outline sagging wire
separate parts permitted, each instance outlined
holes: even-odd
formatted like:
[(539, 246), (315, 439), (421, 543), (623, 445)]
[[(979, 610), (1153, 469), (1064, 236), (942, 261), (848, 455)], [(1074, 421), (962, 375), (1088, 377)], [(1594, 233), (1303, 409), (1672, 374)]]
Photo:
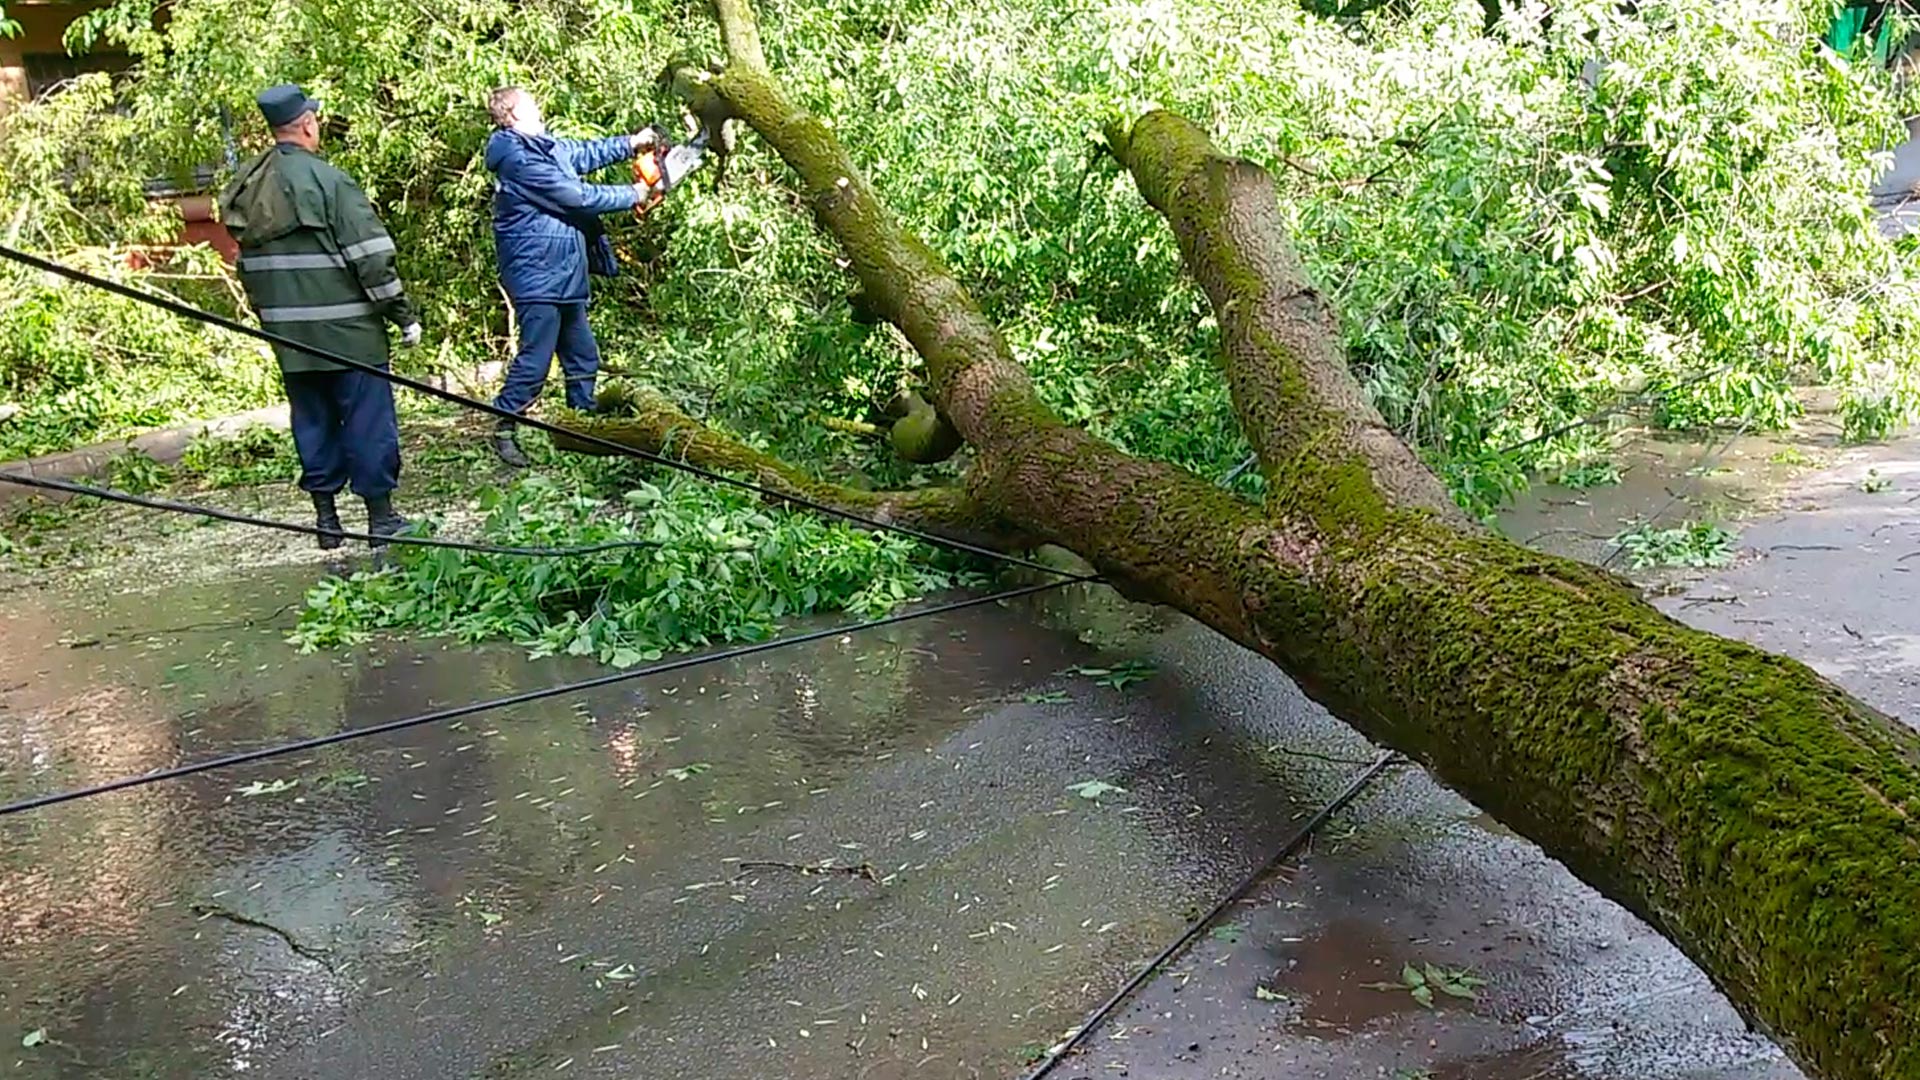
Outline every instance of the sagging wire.
[(0, 818), (78, 800), (320, 748), (359, 739), (457, 719), (573, 693), (595, 690), (637, 679), (689, 669), (804, 644), (996, 603), (1035, 595), (1082, 582), (1057, 580), (968, 598), (849, 625), (834, 626), (696, 656), (683, 657), (648, 666), (481, 701), (302, 740), (252, 750), (122, 778), (82, 788), (38, 795), (0, 806)]
[[(1748, 430), (1754, 420), (1750, 414), (1717, 451), (1709, 444), (1692, 470), (1688, 482), (1677, 492), (1669, 489), (1667, 501), (1651, 515), (1640, 518), (1634, 527), (1616, 536), (1614, 540), (1642, 529), (1650, 528), (1662, 518), (1678, 503), (1689, 498), (1699, 487), (1709, 473)], [(1614, 542), (1614, 549), (1599, 566), (1608, 570), (1627, 549), (1625, 545)]]
[(1247, 875), (1205, 913), (1191, 923), (1184, 932), (1137, 972), (1073, 1031), (1068, 1038), (1053, 1048), (1036, 1068), (1025, 1076), (1025, 1080), (1044, 1080), (1109, 1017), (1150, 978), (1186, 948), (1232, 905), (1238, 902), (1286, 859), (1298, 851), (1334, 813), (1345, 807), (1390, 767), (1403, 761), (1397, 753), (1390, 751), (1383, 753), (1344, 789), (1310, 818), (1266, 860)]
[(238, 524), (322, 537), (336, 537), (379, 544), (426, 547), (495, 555), (535, 557), (569, 557), (636, 548), (658, 548), (666, 546), (665, 542), (641, 539), (628, 539), (565, 547), (531, 547), (502, 545), (400, 534), (379, 535), (342, 529), (322, 529), (316, 526), (267, 519), (213, 507), (151, 497), (71, 482), (0, 471), (0, 483), (59, 492), (145, 508)]
[(0, 257), (32, 268), (152, 306), (187, 319), (297, 351), (463, 407), (618, 454), (681, 471), (714, 483), (739, 488), (776, 502), (784, 502), (864, 527), (908, 537), (926, 543), (1078, 582), (1100, 581), (1098, 575), (1080, 575), (987, 547), (898, 524), (872, 519), (804, 496), (784, 493), (681, 460), (514, 412), (402, 374), (232, 320), (169, 297), (151, 293), (1, 244)]

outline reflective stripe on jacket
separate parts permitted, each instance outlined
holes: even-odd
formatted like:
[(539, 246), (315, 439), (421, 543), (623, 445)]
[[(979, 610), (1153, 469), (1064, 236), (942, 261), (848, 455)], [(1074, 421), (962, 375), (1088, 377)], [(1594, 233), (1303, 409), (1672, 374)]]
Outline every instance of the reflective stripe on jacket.
[[(417, 320), (395, 267), (396, 246), (358, 185), (337, 168), (303, 149), (282, 143), (249, 162), (221, 196), (222, 221), (239, 245), (238, 275), (264, 329), (277, 335), (371, 364), (386, 365), (389, 347), (385, 324), (405, 325)], [(294, 347), (273, 346), (283, 372), (338, 370), (337, 366)]]

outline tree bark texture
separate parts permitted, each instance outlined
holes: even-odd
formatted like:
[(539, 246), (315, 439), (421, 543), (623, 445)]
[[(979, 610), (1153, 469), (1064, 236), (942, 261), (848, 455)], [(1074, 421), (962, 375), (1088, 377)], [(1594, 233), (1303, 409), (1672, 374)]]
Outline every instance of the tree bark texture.
[[(899, 327), (926, 361), (936, 403), (975, 455), (965, 491), (894, 497), (832, 489), (721, 437), (687, 436), (676, 449), (693, 459), (918, 524), (951, 524), (1054, 542), (1079, 553), (1130, 595), (1171, 605), (1276, 662), (1316, 701), (1370, 737), (1401, 751), (1668, 936), (1808, 1073), (1826, 1080), (1920, 1077), (1920, 733), (1869, 708), (1797, 662), (1678, 624), (1604, 570), (1519, 548), (1476, 527), (1366, 401), (1350, 375), (1337, 323), (1287, 245), (1271, 179), (1254, 163), (1221, 155), (1192, 123), (1161, 111), (1107, 131), (1108, 145), (1173, 229), (1218, 318), (1233, 403), (1269, 484), (1259, 507), (1181, 469), (1134, 457), (1063, 422), (1040, 403), (999, 333), (930, 248), (895, 222), (829, 129), (790, 103), (764, 66), (745, 0), (719, 4), (726, 40), (750, 43), (709, 86), (787, 162), (824, 227), (840, 241), (874, 311)], [(593, 430), (657, 449), (665, 430), (699, 429), (655, 411), (623, 435), (601, 420)]]

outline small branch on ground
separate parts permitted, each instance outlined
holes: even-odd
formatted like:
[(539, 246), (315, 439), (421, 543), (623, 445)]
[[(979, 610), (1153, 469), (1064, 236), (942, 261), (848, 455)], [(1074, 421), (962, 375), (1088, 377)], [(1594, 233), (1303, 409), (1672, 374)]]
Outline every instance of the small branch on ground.
[(194, 902), (189, 909), (201, 919), (216, 918), (241, 926), (265, 931), (279, 938), (295, 954), (323, 967), (331, 974), (338, 974), (331, 957), (326, 950), (304, 945), (283, 928), (218, 905)]
[(734, 877), (736, 881), (757, 869), (775, 869), (790, 870), (805, 876), (840, 875), (860, 878), (876, 884), (880, 884), (880, 877), (877, 871), (871, 864), (863, 862), (855, 866), (836, 866), (825, 864), (812, 865), (779, 861), (747, 860), (739, 862), (740, 872)]

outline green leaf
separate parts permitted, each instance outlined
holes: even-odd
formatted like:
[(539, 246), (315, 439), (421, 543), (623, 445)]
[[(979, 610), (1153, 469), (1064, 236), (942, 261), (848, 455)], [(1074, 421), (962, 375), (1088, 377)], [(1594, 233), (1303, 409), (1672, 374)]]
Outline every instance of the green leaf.
[(236, 793), (244, 797), (255, 797), (280, 794), (298, 787), (299, 779), (280, 779), (270, 782), (256, 781), (241, 788), (235, 789)]
[(1118, 794), (1126, 794), (1125, 789), (1101, 780), (1088, 780), (1067, 786), (1067, 790), (1076, 794), (1084, 799), (1095, 800), (1107, 795)]
[(48, 1037), (48, 1031), (43, 1027), (35, 1029), (24, 1036), (21, 1041), (22, 1047), (30, 1049), (38, 1046), (46, 1042)]
[(1260, 985), (1255, 986), (1255, 996), (1257, 1000), (1269, 1002), (1283, 1002), (1287, 1000), (1286, 996)]
[(1432, 1008), (1434, 1000), (1433, 989), (1425, 984), (1411, 988), (1411, 996), (1424, 1007)]
[(1409, 963), (1403, 966), (1402, 979), (1407, 987), (1422, 987), (1427, 981), (1425, 974)]

